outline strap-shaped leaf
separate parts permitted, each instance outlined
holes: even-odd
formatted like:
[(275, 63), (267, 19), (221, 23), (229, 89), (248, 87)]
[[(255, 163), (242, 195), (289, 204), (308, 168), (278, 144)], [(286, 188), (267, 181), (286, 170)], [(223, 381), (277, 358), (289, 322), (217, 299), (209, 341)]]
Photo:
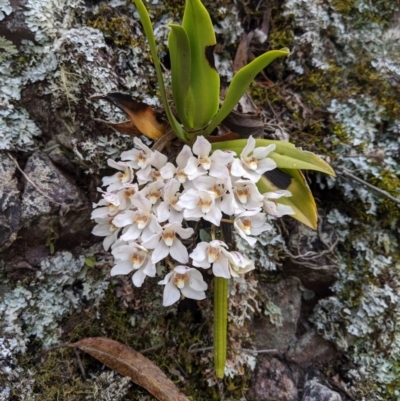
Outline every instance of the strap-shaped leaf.
[(255, 76), (277, 58), (289, 55), (290, 53), (287, 48), (279, 50), (270, 51), (258, 57), (250, 63), (238, 71), (233, 78), (226, 95), (222, 106), (214, 117), (205, 131), (205, 135), (209, 135), (228, 115), (238, 102), (248, 88), (255, 77)]
[[(292, 217), (309, 227), (313, 229), (317, 229), (317, 219), (318, 219), (315, 201), (307, 183), (301, 171), (293, 169), (281, 169), (286, 173), (292, 177), (291, 183), (287, 189), (291, 192), (292, 196), (290, 197), (282, 197), (276, 202), (292, 207), (295, 213)], [(256, 185), (262, 194), (266, 192), (275, 191), (279, 189), (274, 185), (263, 175)]]
[(199, 129), (207, 125), (217, 112), (219, 104), (220, 77), (214, 65), (214, 58), (213, 51), (216, 41), (213, 25), (208, 12), (203, 5), (200, 0), (187, 0), (182, 25), (188, 36), (191, 50), (191, 76), (190, 87), (192, 92), (194, 108), (193, 123), (193, 127), (189, 128)]
[(186, 32), (181, 25), (169, 24), (171, 30), (168, 39), (168, 44), (170, 56), (171, 66), (172, 92), (175, 105), (180, 119), (184, 127), (191, 128), (193, 127), (193, 105), (192, 98), (189, 94), (190, 79), (191, 73), (191, 58), (190, 43)]
[(168, 120), (172, 128), (178, 137), (185, 142), (188, 142), (188, 137), (182, 127), (173, 115), (168, 103), (161, 69), (161, 65), (159, 59), (156, 44), (153, 30), (149, 15), (142, 1), (143, 0), (133, 0), (137, 8), (144, 31), (148, 41), (155, 68), (159, 86), (162, 101), (164, 105)]
[[(295, 147), (294, 145), (288, 142), (274, 140), (260, 139), (256, 139), (256, 147), (265, 147), (272, 144), (276, 145), (275, 151), (270, 153), (269, 157), (273, 159), (277, 164), (278, 168), (285, 169), (289, 169), (312, 170), (321, 172), (335, 177), (335, 173), (328, 163), (315, 154)], [(229, 150), (233, 150), (239, 155), (247, 143), (247, 140), (243, 139), (229, 141), (212, 143), (212, 149)]]

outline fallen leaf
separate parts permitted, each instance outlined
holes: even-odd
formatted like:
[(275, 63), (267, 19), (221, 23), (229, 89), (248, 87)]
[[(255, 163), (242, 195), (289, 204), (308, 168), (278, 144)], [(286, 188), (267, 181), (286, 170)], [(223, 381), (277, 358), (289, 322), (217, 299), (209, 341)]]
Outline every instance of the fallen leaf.
[(253, 32), (249, 32), (248, 34), (244, 33), (242, 35), (235, 56), (233, 63), (233, 71), (236, 72), (240, 70), (243, 67), (248, 64), (250, 51), (249, 48), (250, 43), (253, 36)]
[(151, 107), (145, 103), (136, 101), (129, 95), (117, 92), (112, 92), (105, 95), (95, 95), (90, 98), (95, 99), (101, 99), (106, 100), (112, 103), (128, 115), (129, 120), (120, 123), (110, 122), (100, 119), (95, 120), (102, 122), (124, 134), (132, 136), (138, 136), (142, 134), (154, 140), (160, 139), (165, 133), (167, 128), (167, 124), (161, 120), (152, 107)]
[(160, 401), (190, 401), (155, 364), (138, 352), (116, 341), (106, 338), (97, 337), (93, 338), (87, 338), (67, 346), (73, 348), (78, 348), (88, 353), (112, 369), (125, 376), (129, 377), (137, 384), (145, 389)]
[(233, 132), (228, 132), (228, 133), (220, 135), (214, 136), (208, 136), (207, 139), (210, 143), (220, 142), (233, 140), (238, 139), (240, 139), (240, 136), (237, 134)]
[(247, 138), (251, 135), (257, 137), (263, 134), (264, 130), (264, 124), (262, 120), (258, 116), (249, 114), (244, 114), (233, 111), (232, 110), (228, 116), (221, 123), (232, 131), (236, 133), (242, 138)]

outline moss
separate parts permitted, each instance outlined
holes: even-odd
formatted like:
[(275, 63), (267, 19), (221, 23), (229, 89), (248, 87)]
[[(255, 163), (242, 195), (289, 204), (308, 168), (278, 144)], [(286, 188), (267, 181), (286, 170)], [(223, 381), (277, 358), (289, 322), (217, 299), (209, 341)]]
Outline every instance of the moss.
[[(219, 394), (216, 388), (208, 386), (204, 371), (212, 368), (212, 358), (207, 359), (204, 353), (189, 353), (188, 349), (195, 344), (201, 344), (200, 347), (212, 343), (211, 333), (212, 315), (207, 312), (203, 321), (195, 322), (193, 313), (178, 311), (171, 312), (154, 302), (155, 292), (161, 291), (157, 283), (146, 283), (141, 289), (134, 289), (135, 295), (128, 308), (122, 306), (115, 293), (117, 289), (110, 285), (107, 295), (98, 308), (89, 308), (70, 317), (62, 326), (63, 334), (61, 342), (70, 343), (89, 337), (107, 337), (127, 345), (139, 351), (156, 346), (155, 351), (150, 351), (145, 355), (158, 366), (175, 382), (177, 374), (190, 375), (190, 380), (177, 383), (183, 393), (187, 394), (193, 401), (219, 400)], [(71, 349), (61, 349), (42, 354), (39, 361), (34, 352), (20, 357), (18, 363), (26, 373), (29, 369), (34, 371), (35, 385), (34, 392), (42, 401), (65, 400), (77, 401), (84, 400), (89, 396), (94, 396), (94, 387), (93, 380), (83, 380), (77, 358)], [(226, 394), (234, 399), (242, 398), (246, 391), (250, 372), (232, 379), (226, 378)], [(87, 377), (97, 376), (103, 369), (102, 364), (87, 354), (80, 352), (83, 366)], [(144, 389), (134, 385), (125, 399), (140, 400), (142, 396), (147, 400), (154, 400)], [(32, 350), (40, 349), (40, 343), (32, 343)], [(133, 327), (131, 323), (134, 316), (136, 323)], [(118, 292), (125, 291), (119, 287)], [(10, 400), (16, 401), (17, 397)]]
[(96, 29), (98, 29), (104, 34), (105, 38), (111, 41), (116, 45), (123, 47), (134, 46), (138, 43), (132, 32), (132, 21), (127, 15), (120, 15), (116, 9), (106, 5), (101, 5), (98, 10), (98, 14), (87, 20), (87, 25)]
[(358, 2), (355, 0), (332, 0), (332, 5), (335, 11), (342, 14), (348, 14), (356, 7)]

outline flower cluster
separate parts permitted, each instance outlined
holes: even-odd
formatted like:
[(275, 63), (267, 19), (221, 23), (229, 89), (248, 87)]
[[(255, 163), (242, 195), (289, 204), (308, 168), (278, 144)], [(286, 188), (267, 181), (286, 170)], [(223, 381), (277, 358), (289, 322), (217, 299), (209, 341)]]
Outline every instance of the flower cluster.
[(275, 149), (275, 145), (255, 148), (255, 139), (251, 137), (238, 158), (234, 152), (217, 150), (212, 152), (211, 144), (201, 135), (190, 149), (186, 144), (176, 158), (176, 165), (172, 164), (165, 155), (146, 146), (139, 138), (134, 138), (137, 148), (121, 153), (121, 161), (108, 160), (108, 165), (118, 170), (114, 175), (103, 178), (102, 199), (96, 205), (91, 217), (97, 222), (92, 234), (105, 237), (103, 243), (105, 250), (111, 249), (116, 263), (110, 275), (128, 274), (134, 272), (132, 279), (135, 286), (141, 286), (147, 276), (154, 277), (156, 273), (156, 264), (168, 257), (180, 263), (171, 270), (159, 284), (165, 285), (163, 305), (168, 306), (177, 301), (181, 294), (192, 299), (204, 299), (207, 286), (197, 268), (207, 269), (211, 267), (214, 275), (225, 278), (236, 277), (254, 269), (254, 263), (237, 252), (229, 251), (224, 241), (199, 242), (190, 255), (182, 241), (192, 237), (194, 230), (185, 222), (203, 219), (216, 226), (220, 226), (222, 217), (230, 218), (237, 233), (253, 247), (259, 234), (271, 228), (267, 221), (266, 213), (277, 217), (294, 213), (290, 207), (275, 202), (278, 197), (292, 195), (287, 190), (261, 194), (255, 185), (263, 173), (276, 168), (276, 163), (267, 155)]

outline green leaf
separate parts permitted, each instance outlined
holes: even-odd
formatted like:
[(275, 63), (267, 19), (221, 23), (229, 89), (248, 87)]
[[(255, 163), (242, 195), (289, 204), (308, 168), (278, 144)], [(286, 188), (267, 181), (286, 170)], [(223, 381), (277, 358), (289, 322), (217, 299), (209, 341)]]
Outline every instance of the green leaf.
[(216, 44), (216, 40), (213, 25), (208, 12), (203, 5), (200, 0), (187, 0), (184, 13), (182, 25), (188, 36), (191, 50), (191, 65), (190, 88), (192, 93), (194, 113), (192, 127), (185, 127), (190, 128), (199, 129), (207, 125), (217, 112), (219, 107), (220, 77), (214, 65), (213, 49)]
[(193, 127), (193, 106), (192, 97), (189, 93), (191, 70), (191, 53), (189, 40), (185, 30), (181, 26), (173, 24), (168, 24), (171, 29), (168, 39), (168, 42), (171, 64), (172, 92), (175, 105), (180, 119), (183, 125), (188, 128)]
[(88, 256), (86, 257), (85, 258), (85, 263), (88, 267), (93, 268), (95, 266), (96, 262), (96, 258), (93, 256)]
[(162, 100), (167, 116), (169, 122), (172, 128), (178, 137), (184, 142), (188, 142), (188, 136), (174, 116), (169, 106), (166, 94), (162, 73), (161, 66), (158, 55), (154, 34), (152, 26), (149, 15), (142, 1), (143, 0), (133, 0), (133, 1), (137, 8), (144, 31), (148, 41), (155, 68)]
[[(269, 156), (271, 158), (277, 163), (278, 168), (283, 169), (289, 169), (312, 170), (321, 172), (335, 177), (335, 173), (328, 163), (314, 153), (297, 148), (292, 144), (288, 142), (274, 140), (260, 139), (256, 139), (256, 147), (265, 147), (273, 144), (277, 145), (275, 151), (271, 152)], [(239, 139), (236, 140), (212, 143), (212, 149), (228, 150), (232, 150), (236, 152), (238, 157), (247, 143), (247, 139)]]
[[(315, 201), (308, 185), (301, 171), (294, 169), (280, 169), (292, 177), (292, 181), (288, 188), (285, 188), (292, 193), (292, 197), (282, 197), (277, 200), (277, 203), (279, 203), (290, 206), (294, 210), (295, 215), (289, 215), (312, 229), (316, 229), (318, 216)], [(257, 183), (257, 186), (261, 194), (266, 192), (275, 191), (279, 189), (273, 184), (263, 175)]]
[(214, 117), (205, 131), (205, 135), (209, 135), (228, 115), (235, 106), (246, 91), (256, 75), (278, 57), (286, 56), (290, 54), (288, 48), (284, 48), (279, 50), (270, 51), (258, 57), (250, 63), (238, 71), (233, 78), (222, 106)]

